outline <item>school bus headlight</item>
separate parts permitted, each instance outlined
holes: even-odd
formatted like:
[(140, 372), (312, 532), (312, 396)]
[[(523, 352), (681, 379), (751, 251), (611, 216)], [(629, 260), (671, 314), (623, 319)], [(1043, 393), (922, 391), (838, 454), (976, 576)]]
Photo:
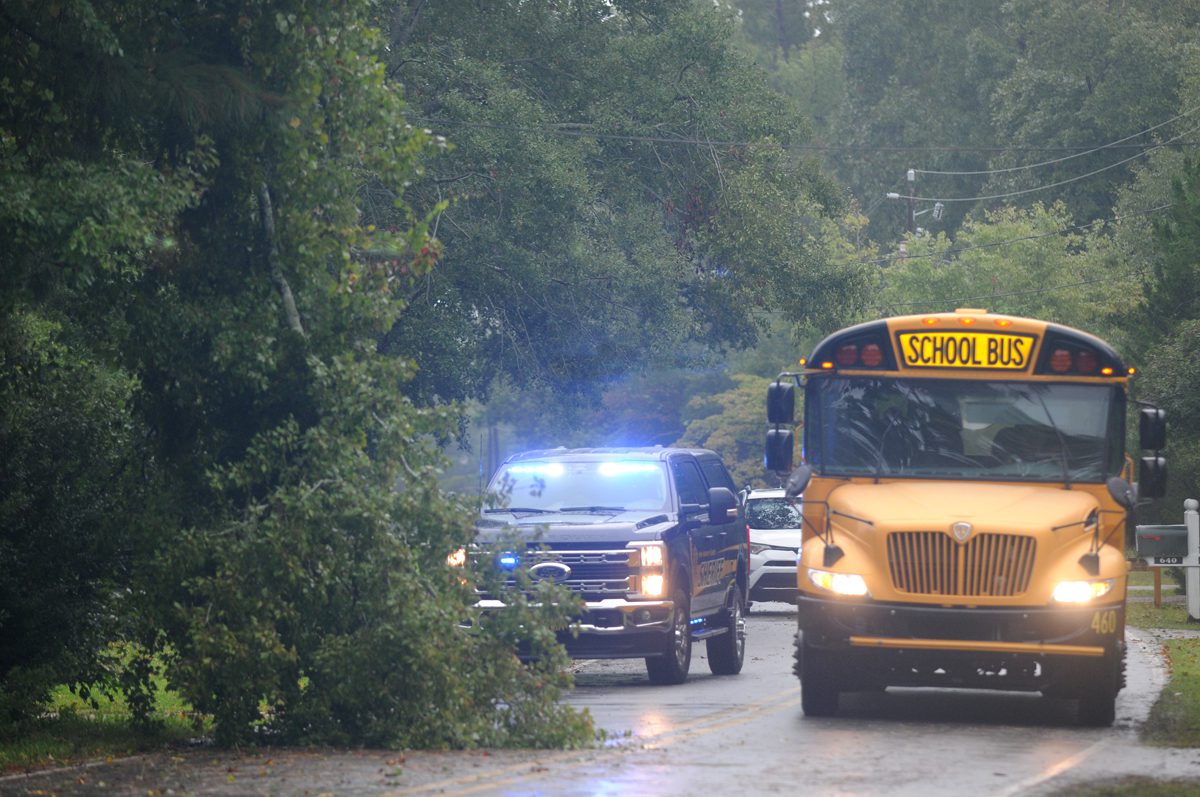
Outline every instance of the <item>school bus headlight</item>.
[(446, 560), (448, 565), (452, 567), (463, 567), (466, 563), (467, 554), (465, 548), (459, 548), (448, 555)]
[(1073, 603), (1080, 604), (1087, 603), (1108, 593), (1115, 586), (1115, 579), (1102, 579), (1104, 580), (1080, 581), (1064, 581), (1057, 584), (1053, 591), (1053, 599), (1060, 603)]
[(864, 596), (868, 594), (867, 584), (861, 575), (840, 573), (809, 568), (808, 573), (809, 579), (815, 586), (838, 595), (849, 596)]
[(640, 593), (646, 597), (662, 597), (665, 593), (665, 577), (661, 574), (651, 574), (641, 576), (641, 584)]

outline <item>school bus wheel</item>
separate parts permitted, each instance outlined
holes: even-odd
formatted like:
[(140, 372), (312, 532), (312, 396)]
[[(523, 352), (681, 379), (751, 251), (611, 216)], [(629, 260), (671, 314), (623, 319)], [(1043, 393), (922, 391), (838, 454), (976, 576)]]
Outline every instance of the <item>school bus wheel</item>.
[(834, 654), (813, 646), (802, 631), (797, 637), (795, 654), (796, 662), (794, 669), (801, 682), (801, 703), (804, 714), (809, 717), (826, 717), (836, 715), (839, 699), (838, 683), (836, 679), (837, 665)]

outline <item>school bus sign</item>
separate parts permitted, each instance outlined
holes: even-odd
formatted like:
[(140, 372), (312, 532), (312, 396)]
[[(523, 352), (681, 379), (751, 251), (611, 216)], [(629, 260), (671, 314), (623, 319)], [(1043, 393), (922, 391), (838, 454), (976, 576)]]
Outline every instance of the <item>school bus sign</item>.
[(897, 333), (903, 366), (913, 368), (950, 368), (973, 369), (1026, 370), (1029, 364), (1036, 338), (1032, 335), (978, 331), (923, 330)]

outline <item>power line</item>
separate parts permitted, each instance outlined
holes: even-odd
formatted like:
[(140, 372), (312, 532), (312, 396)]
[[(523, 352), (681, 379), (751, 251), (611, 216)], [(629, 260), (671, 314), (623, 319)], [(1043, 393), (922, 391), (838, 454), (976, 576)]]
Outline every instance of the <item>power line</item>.
[[(588, 129), (591, 125), (570, 123), (537, 126), (507, 125), (412, 117), (413, 122), (437, 127), (505, 130), (518, 132), (543, 133), (568, 137), (705, 147), (720, 146), (750, 146), (758, 142), (750, 141), (720, 140), (598, 132)], [(1082, 150), (1093, 151), (1106, 148), (1148, 150), (1172, 143), (1176, 146), (1200, 146), (1200, 141), (1174, 141), (1156, 145), (1146, 144), (1069, 145), (1042, 146), (899, 146), (798, 144), (788, 146), (794, 150), (860, 153), (900, 153), (913, 152), (936, 153), (973, 152), (996, 153), (1019, 152), (1077, 152)]]
[[(1063, 157), (1026, 165), (999, 169), (970, 171), (942, 171), (918, 169), (913, 169), (915, 173), (946, 176), (970, 176), (1000, 174), (1020, 171), (1058, 164), (1075, 158), (1082, 157), (1107, 149), (1111, 149), (1125, 142), (1149, 133), (1190, 115), (1200, 109), (1200, 105), (1182, 113), (1162, 123), (1104, 145)], [(1152, 145), (1133, 145), (1147, 147)]]
[[(1150, 146), (1141, 152), (1130, 157), (1078, 176), (1033, 188), (999, 194), (970, 197), (930, 197), (893, 194), (887, 198), (918, 201), (955, 202), (976, 202), (1015, 197), (1046, 190), (1075, 182), (1115, 168), (1143, 156), (1153, 151), (1164, 147), (1182, 137), (1181, 135), (1156, 145)], [(1189, 130), (1184, 134), (1191, 133), (1200, 128), (1199, 126)]]

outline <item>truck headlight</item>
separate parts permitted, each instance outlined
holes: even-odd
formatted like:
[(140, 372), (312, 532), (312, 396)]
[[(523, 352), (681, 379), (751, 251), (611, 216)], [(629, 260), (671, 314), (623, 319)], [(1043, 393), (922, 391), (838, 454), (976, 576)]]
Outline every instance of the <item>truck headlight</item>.
[(661, 574), (642, 575), (640, 593), (646, 597), (662, 597), (665, 591), (665, 577)]
[(1057, 583), (1053, 591), (1053, 599), (1060, 603), (1073, 603), (1080, 604), (1087, 603), (1108, 593), (1115, 586), (1115, 579), (1101, 579), (1103, 580), (1079, 581), (1064, 581)]
[(633, 594), (642, 598), (661, 598), (666, 592), (667, 587), (665, 576), (667, 553), (665, 544), (660, 541), (631, 544), (628, 563), (633, 575), (630, 589)]
[(665, 560), (665, 555), (664, 546), (660, 543), (655, 543), (637, 546), (640, 552), (640, 566), (644, 568), (649, 567), (655, 567), (659, 568), (663, 567)]
[(868, 594), (866, 582), (861, 575), (840, 573), (810, 568), (808, 572), (809, 579), (815, 586), (838, 595), (849, 596), (864, 596)]

